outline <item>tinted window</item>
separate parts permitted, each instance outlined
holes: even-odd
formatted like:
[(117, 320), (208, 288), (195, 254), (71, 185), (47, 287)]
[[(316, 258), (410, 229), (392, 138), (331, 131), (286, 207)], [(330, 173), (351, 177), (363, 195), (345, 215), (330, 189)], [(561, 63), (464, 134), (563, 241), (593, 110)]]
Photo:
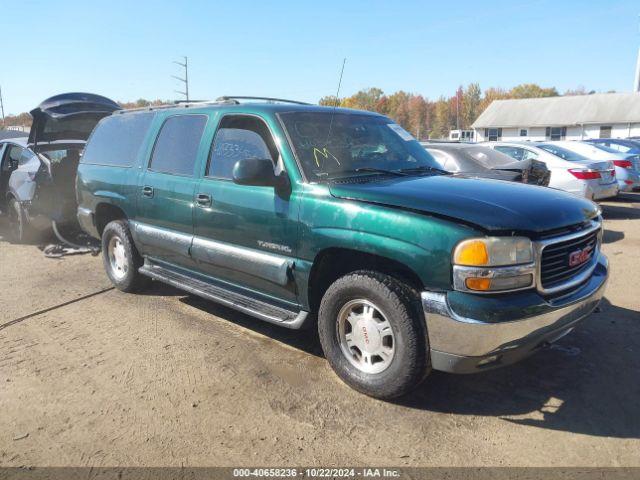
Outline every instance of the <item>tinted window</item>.
[(107, 117), (100, 122), (90, 137), (80, 163), (121, 166), (131, 166), (135, 161), (155, 113), (146, 112), (131, 114), (118, 114)]
[(164, 123), (157, 138), (149, 168), (154, 171), (182, 175), (193, 175), (194, 167), (200, 142), (208, 117), (204, 115), (180, 115), (168, 118)]
[(211, 154), (207, 176), (226, 179), (232, 179), (232, 173), (236, 162), (243, 159), (253, 158), (262, 159), (270, 159), (274, 164), (278, 154), (267, 126), (260, 120), (254, 117), (242, 116), (228, 116), (223, 118), (216, 134)]

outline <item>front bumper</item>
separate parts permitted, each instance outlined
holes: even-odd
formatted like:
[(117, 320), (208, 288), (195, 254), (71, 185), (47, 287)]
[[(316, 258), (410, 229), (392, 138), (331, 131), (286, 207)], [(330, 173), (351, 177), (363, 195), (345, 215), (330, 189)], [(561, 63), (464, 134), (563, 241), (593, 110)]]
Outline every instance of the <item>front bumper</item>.
[[(423, 292), (421, 296), (427, 327), (432, 367), (436, 370), (458, 373), (471, 373), (494, 367), (511, 364), (533, 353), (542, 347), (555, 341), (570, 331), (578, 322), (586, 317), (597, 307), (603, 296), (608, 278), (608, 261), (604, 255), (600, 254), (591, 278), (579, 288), (564, 296), (548, 300), (536, 294), (526, 298), (536, 299), (535, 304), (518, 306), (511, 318), (492, 321), (493, 317), (484, 312), (476, 318), (460, 315), (453, 310), (447, 293)], [(489, 305), (488, 297), (474, 296), (475, 309), (496, 309), (495, 300)], [(498, 301), (508, 305), (510, 294), (503, 294)], [(538, 312), (531, 316), (525, 312)]]

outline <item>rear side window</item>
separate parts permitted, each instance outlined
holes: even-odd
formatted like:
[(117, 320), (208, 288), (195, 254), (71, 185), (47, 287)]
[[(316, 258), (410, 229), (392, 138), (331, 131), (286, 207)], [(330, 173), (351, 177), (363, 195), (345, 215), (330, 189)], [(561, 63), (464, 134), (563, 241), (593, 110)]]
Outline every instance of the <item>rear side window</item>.
[(133, 165), (155, 114), (151, 112), (124, 114), (118, 114), (107, 117), (99, 123), (89, 139), (80, 163), (129, 167)]
[(208, 117), (204, 115), (181, 115), (168, 118), (162, 126), (156, 142), (150, 163), (149, 169), (157, 172), (181, 175), (193, 175), (195, 163), (200, 143)]

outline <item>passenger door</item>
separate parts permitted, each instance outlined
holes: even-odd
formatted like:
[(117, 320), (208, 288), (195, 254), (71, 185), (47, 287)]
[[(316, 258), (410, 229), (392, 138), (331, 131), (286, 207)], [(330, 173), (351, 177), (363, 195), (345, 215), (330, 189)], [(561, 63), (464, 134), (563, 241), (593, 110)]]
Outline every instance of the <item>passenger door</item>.
[(142, 253), (154, 259), (185, 267), (190, 267), (195, 264), (190, 257), (189, 252), (193, 236), (193, 226), (194, 194), (197, 181), (194, 176), (198, 159), (206, 155), (206, 147), (201, 140), (209, 116), (200, 114), (185, 114), (167, 117), (157, 136), (150, 159), (138, 185), (139, 190), (135, 226), (135, 233), (142, 248)]
[(297, 245), (297, 228), (298, 204), (290, 199), (290, 190), (264, 186), (239, 185), (233, 182), (233, 169), (237, 161), (248, 158), (271, 159), (276, 175), (283, 170), (281, 157), (268, 126), (261, 118), (251, 115), (234, 115), (222, 116), (213, 141), (209, 160), (204, 175), (196, 190), (195, 233), (192, 249), (192, 255), (203, 273), (240, 287), (246, 287), (254, 293), (272, 296), (296, 305), (296, 291), (292, 277), (293, 260)]

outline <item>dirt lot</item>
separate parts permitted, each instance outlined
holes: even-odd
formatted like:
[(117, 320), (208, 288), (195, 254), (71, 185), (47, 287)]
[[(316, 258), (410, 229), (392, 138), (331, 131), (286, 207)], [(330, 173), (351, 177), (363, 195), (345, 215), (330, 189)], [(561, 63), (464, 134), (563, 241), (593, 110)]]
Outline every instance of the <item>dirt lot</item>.
[(550, 349), (512, 367), (472, 376), (433, 374), (418, 391), (392, 404), (364, 397), (340, 383), (324, 361), (315, 335), (300, 336), (160, 285), (143, 295), (127, 295), (111, 289), (99, 257), (83, 256), (47, 260), (35, 246), (16, 246), (0, 240), (0, 466), (79, 466), (219, 466), (277, 465), (502, 466), (640, 466), (640, 281), (640, 193), (603, 205), (606, 222), (605, 250), (612, 264), (611, 282), (601, 312), (591, 315), (579, 328)]

